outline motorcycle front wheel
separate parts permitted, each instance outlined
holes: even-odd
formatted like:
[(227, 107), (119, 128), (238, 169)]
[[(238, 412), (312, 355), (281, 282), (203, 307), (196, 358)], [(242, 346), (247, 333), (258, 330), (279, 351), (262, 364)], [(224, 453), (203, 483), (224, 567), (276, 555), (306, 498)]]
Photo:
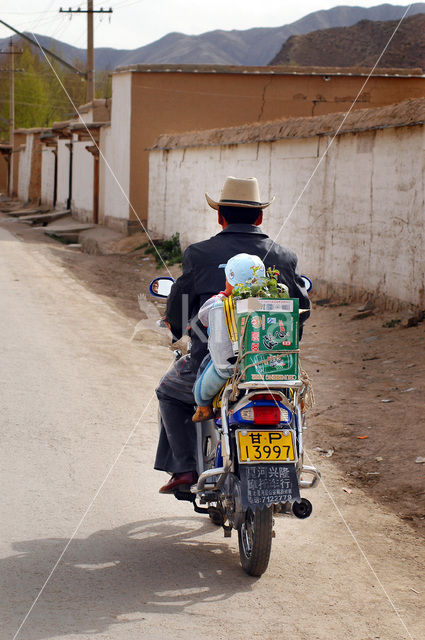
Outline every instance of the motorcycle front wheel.
[(273, 524), (273, 516), (272, 507), (263, 507), (263, 509), (256, 509), (254, 513), (251, 509), (246, 510), (245, 520), (238, 531), (238, 537), (240, 558), (242, 566), (245, 572), (252, 576), (261, 576), (267, 568), (269, 561), (271, 549)]

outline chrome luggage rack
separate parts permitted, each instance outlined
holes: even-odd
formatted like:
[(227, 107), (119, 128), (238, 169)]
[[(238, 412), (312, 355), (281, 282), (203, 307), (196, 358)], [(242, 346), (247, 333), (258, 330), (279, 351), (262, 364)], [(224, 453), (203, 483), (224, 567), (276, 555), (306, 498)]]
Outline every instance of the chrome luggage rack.
[(238, 386), (239, 389), (253, 389), (282, 388), (299, 389), (303, 387), (304, 383), (300, 380), (289, 380), (287, 381), (254, 381), (239, 383)]

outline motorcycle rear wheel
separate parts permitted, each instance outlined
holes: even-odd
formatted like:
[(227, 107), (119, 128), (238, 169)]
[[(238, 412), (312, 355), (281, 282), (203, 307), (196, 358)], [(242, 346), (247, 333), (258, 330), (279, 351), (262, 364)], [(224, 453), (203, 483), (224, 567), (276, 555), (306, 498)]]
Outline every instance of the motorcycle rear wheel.
[(273, 524), (273, 514), (272, 507), (263, 507), (263, 509), (256, 509), (254, 513), (251, 509), (246, 510), (245, 520), (238, 532), (238, 537), (240, 558), (242, 566), (245, 572), (252, 576), (260, 576), (266, 571), (269, 561), (271, 549)]

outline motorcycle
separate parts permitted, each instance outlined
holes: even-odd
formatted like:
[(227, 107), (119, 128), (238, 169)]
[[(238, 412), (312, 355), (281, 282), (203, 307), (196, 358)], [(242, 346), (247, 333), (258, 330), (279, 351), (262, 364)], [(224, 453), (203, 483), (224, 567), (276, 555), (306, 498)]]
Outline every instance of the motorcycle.
[[(320, 479), (320, 473), (315, 467), (304, 464), (303, 433), (306, 428), (305, 406), (309, 383), (307, 378), (289, 376), (283, 381), (279, 375), (270, 376), (260, 375), (243, 378), (237, 375), (222, 388), (220, 398), (215, 400), (216, 411), (214, 419), (194, 424), (197, 446), (196, 452), (198, 480), (188, 491), (175, 491), (175, 498), (191, 502), (196, 513), (206, 513), (214, 524), (223, 527), (224, 537), (230, 537), (233, 529), (237, 531), (241, 565), (248, 575), (261, 576), (268, 566), (272, 544), (274, 516), (291, 515), (301, 519), (309, 517), (312, 512), (312, 503), (300, 494), (300, 490), (315, 487)], [(280, 321), (270, 325), (263, 338), (267, 350), (289, 337)], [(173, 283), (173, 278), (160, 277), (151, 282), (149, 289), (152, 296), (166, 300)], [(272, 370), (282, 364), (278, 354), (271, 351), (267, 361)], [(258, 330), (258, 316), (248, 311), (248, 323)], [(302, 275), (307, 292), (312, 288), (312, 282)], [(176, 359), (183, 355), (177, 350)], [(255, 365), (247, 364), (246, 369)]]

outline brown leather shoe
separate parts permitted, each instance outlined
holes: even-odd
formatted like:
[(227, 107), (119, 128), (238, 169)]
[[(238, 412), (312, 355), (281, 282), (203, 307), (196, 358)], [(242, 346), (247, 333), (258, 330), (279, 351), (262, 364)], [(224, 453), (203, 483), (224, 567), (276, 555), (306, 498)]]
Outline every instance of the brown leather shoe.
[(196, 483), (198, 475), (196, 471), (190, 471), (188, 472), (173, 474), (173, 475), (168, 482), (159, 489), (159, 493), (164, 494), (172, 493), (176, 491), (185, 489), (189, 490), (190, 486)]
[(194, 422), (200, 422), (208, 420), (212, 418), (213, 418), (214, 414), (213, 409), (211, 406), (198, 406), (195, 413), (192, 418), (193, 423)]

